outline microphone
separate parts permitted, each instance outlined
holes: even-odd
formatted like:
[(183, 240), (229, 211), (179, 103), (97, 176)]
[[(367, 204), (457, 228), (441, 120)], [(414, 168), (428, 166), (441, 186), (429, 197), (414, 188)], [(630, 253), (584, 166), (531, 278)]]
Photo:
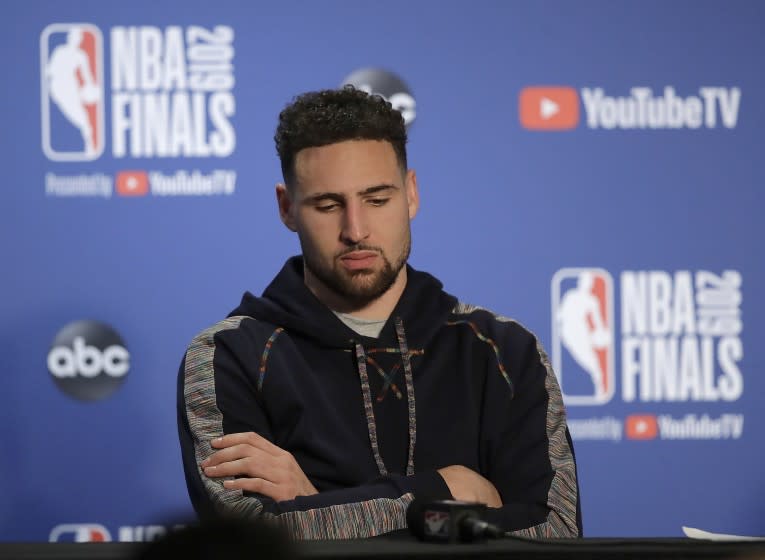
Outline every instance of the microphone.
[(482, 542), (490, 538), (502, 538), (507, 534), (503, 529), (485, 521), (487, 505), (481, 503), (467, 502), (455, 500), (420, 500), (415, 498), (410, 504), (407, 510), (407, 524), (409, 529), (419, 540), (431, 542), (453, 543), (460, 542)]

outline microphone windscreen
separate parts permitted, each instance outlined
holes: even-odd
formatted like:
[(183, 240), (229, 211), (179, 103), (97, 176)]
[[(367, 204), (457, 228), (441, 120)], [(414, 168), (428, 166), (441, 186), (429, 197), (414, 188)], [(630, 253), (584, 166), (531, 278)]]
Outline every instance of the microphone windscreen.
[(424, 506), (426, 502), (416, 497), (415, 497), (408, 507), (406, 514), (407, 526), (413, 535), (419, 538), (424, 538), (424, 516), (423, 514)]

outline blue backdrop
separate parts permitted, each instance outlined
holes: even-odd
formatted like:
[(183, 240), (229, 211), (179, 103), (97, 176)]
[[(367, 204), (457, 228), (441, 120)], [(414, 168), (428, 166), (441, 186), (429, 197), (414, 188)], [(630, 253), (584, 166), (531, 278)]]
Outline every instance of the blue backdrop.
[(272, 139), (278, 112), (299, 91), (338, 86), (358, 70), (370, 69), (368, 87), (396, 101), (410, 116), (409, 164), (418, 171), (422, 205), (413, 225), (412, 266), (430, 271), (461, 299), (515, 318), (537, 334), (558, 368), (576, 446), (587, 536), (679, 536), (683, 525), (724, 532), (765, 535), (763, 368), (763, 181), (765, 3), (753, 1), (498, 1), (280, 2), (188, 1), (104, 3), (30, 1), (0, 8), (0, 44), (7, 68), (0, 96), (3, 188), (0, 192), (0, 342), (2, 346), (0, 540), (140, 540), (153, 537), (190, 515), (176, 435), (175, 390), (178, 363), (193, 334), (224, 317), (246, 289), (259, 294), (299, 243), (278, 219), (273, 188), (281, 174)]

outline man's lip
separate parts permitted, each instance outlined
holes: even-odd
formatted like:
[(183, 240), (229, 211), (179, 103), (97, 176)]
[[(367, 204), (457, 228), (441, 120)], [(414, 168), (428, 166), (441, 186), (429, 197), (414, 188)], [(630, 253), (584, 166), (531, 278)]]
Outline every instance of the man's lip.
[(342, 255), (340, 259), (349, 260), (361, 260), (371, 258), (377, 256), (377, 252), (364, 250), (362, 251), (355, 251)]

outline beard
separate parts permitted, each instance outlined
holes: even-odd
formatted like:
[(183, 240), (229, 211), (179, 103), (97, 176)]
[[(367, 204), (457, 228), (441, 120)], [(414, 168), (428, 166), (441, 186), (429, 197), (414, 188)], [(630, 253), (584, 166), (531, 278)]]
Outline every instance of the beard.
[[(318, 252), (313, 250), (301, 237), (300, 241), (305, 267), (330, 290), (356, 308), (363, 307), (382, 296), (394, 283), (399, 273), (407, 261), (411, 250), (411, 234), (407, 227), (406, 238), (401, 251), (394, 262), (390, 261), (381, 248), (364, 244), (358, 244), (350, 247), (335, 255), (331, 265), (327, 265), (318, 258)], [(364, 269), (352, 271), (345, 270), (337, 264), (340, 257), (348, 253), (361, 250), (374, 251), (381, 257), (383, 265), (380, 270)]]

